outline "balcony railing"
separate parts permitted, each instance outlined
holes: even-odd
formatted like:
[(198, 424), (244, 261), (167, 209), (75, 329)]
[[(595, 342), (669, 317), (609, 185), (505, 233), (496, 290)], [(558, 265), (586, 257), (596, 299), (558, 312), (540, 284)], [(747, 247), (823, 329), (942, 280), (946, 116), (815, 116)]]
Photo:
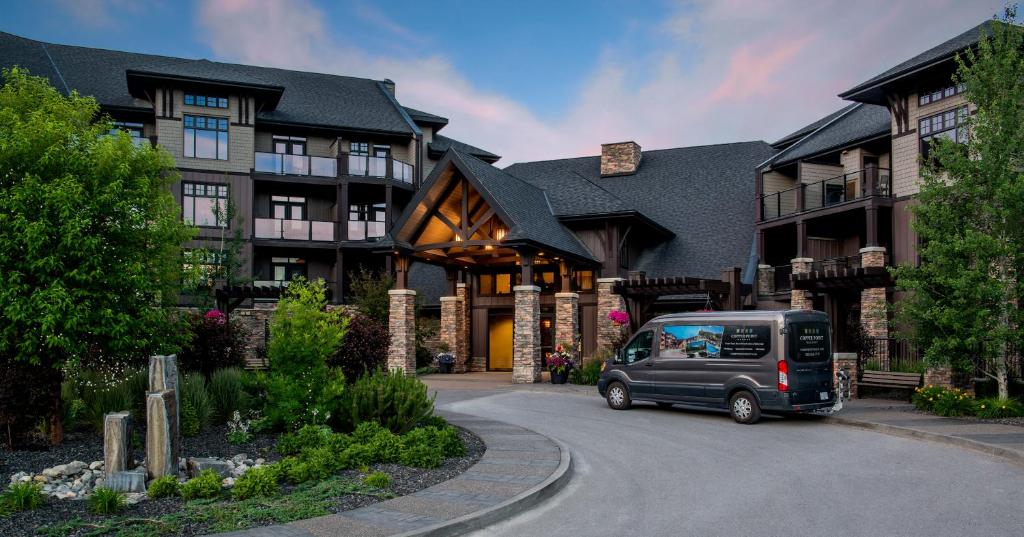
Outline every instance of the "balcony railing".
[(320, 157), (304, 155), (296, 155), (260, 152), (255, 152), (255, 172), (283, 175), (313, 176), (326, 177), (337, 177), (337, 159), (330, 157)]
[(348, 234), (347, 236), (348, 240), (362, 240), (379, 238), (385, 236), (385, 222), (375, 221), (349, 220), (347, 226)]
[(255, 218), (254, 238), (312, 241), (335, 241), (335, 223), (327, 221), (290, 220), (286, 219)]
[(390, 157), (343, 153), (339, 160), (341, 164), (340, 175), (388, 178), (411, 184), (413, 180), (413, 174), (414, 166)]
[(861, 198), (872, 196), (890, 197), (892, 193), (891, 184), (891, 175), (889, 169), (869, 167), (865, 169), (826, 179), (818, 182), (802, 184), (792, 188), (762, 195), (760, 200), (761, 220), (766, 220), (830, 206)]

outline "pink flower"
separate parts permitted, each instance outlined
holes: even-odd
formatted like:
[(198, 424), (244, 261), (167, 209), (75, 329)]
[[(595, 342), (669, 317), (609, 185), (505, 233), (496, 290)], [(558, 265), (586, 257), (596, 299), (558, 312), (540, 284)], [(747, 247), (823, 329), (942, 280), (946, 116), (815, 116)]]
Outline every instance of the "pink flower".
[(619, 326), (623, 326), (629, 323), (629, 316), (626, 312), (619, 310), (613, 310), (608, 313), (608, 319), (614, 323)]
[(217, 324), (226, 324), (226, 318), (224, 314), (219, 310), (211, 309), (204, 314), (204, 319), (207, 321), (213, 322)]

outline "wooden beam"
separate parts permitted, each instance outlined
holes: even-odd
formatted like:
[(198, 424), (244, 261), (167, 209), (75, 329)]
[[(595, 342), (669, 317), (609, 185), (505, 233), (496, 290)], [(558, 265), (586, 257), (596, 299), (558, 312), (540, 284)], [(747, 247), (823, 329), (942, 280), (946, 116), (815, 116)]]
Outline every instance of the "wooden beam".
[(459, 181), (455, 180), (454, 176), (449, 181), (435, 203), (435, 207), (429, 208), (421, 221), (417, 225), (410, 237), (408, 243), (413, 244), (418, 241), (430, 220), (431, 215), (437, 212), (437, 206), (441, 205), (450, 195), (458, 185)]
[(460, 248), (465, 248), (471, 246), (485, 246), (489, 245), (494, 246), (499, 246), (498, 241), (488, 240), (469, 240), (465, 241), (454, 241), (416, 245), (414, 249), (416, 251), (424, 251), (433, 249)]
[(493, 208), (489, 208), (480, 218), (476, 220), (472, 227), (468, 229), (466, 236), (463, 238), (469, 239), (481, 226), (484, 223), (492, 216), (496, 213)]

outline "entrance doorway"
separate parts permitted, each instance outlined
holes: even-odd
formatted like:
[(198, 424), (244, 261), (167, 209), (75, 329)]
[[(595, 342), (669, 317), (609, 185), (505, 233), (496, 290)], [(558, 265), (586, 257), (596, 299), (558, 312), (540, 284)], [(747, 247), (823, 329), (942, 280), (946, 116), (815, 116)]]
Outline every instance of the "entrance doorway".
[(488, 360), (488, 369), (511, 371), (513, 363), (513, 315), (493, 315), (489, 317)]

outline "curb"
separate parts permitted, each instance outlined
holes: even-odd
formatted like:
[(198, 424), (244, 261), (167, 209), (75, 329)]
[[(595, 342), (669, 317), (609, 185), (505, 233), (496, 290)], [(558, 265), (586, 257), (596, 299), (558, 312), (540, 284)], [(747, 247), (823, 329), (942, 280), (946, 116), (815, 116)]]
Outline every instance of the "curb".
[(558, 446), (560, 453), (560, 461), (555, 471), (539, 484), (497, 505), (444, 522), (399, 534), (392, 537), (437, 536), (449, 536), (462, 535), (510, 518), (538, 504), (552, 496), (565, 486), (571, 477), (573, 465), (570, 451), (564, 443), (531, 430), (535, 434), (545, 437)]
[(961, 437), (940, 434), (913, 428), (832, 416), (824, 418), (826, 423), (875, 431), (893, 436), (923, 440), (955, 446), (1000, 458), (1015, 465), (1024, 466), (1024, 452), (1015, 449), (1005, 448)]

